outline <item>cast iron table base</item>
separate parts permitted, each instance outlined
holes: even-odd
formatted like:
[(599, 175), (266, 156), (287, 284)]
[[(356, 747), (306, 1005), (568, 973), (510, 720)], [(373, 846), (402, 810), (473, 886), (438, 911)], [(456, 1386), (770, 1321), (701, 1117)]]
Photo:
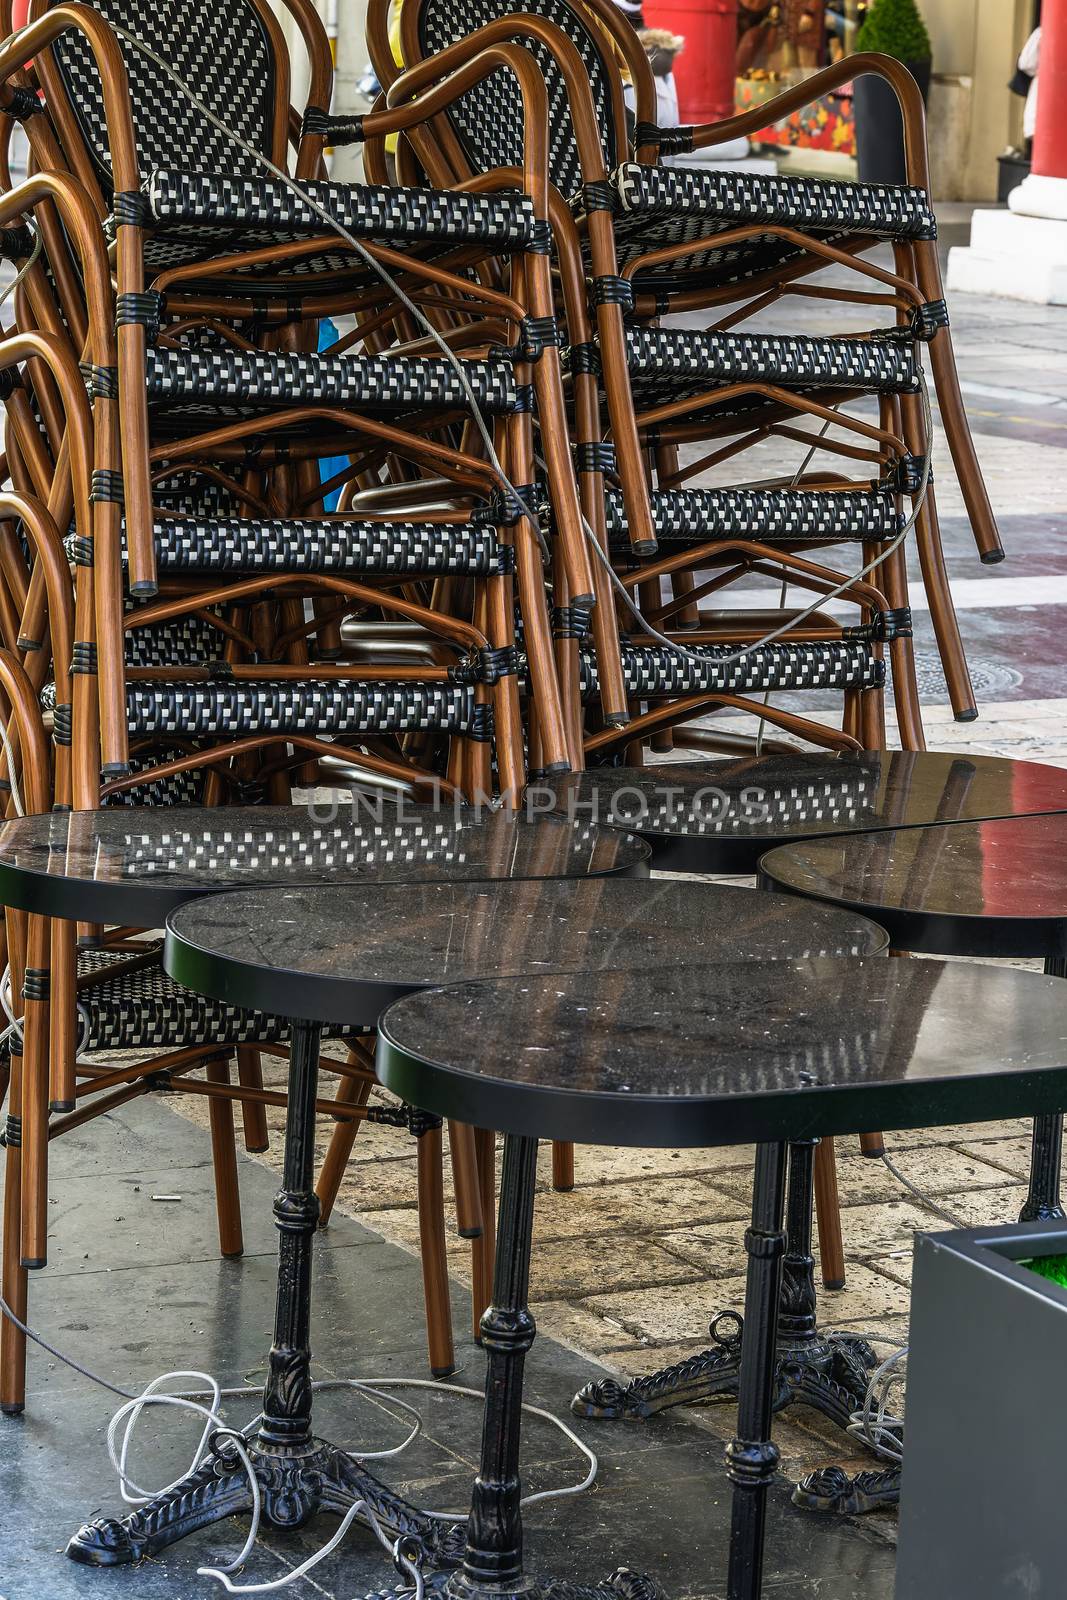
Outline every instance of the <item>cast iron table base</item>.
[[(474, 1485), (461, 1565), (442, 1585), (448, 1600), (663, 1600), (663, 1589), (652, 1579), (621, 1567), (600, 1584), (590, 1585), (526, 1577), (523, 1567), (523, 1538), (519, 1466), (524, 1365), (537, 1331), (528, 1304), (538, 1140), (510, 1135), (505, 1139), (492, 1302), (481, 1321), (482, 1344), (488, 1357), (479, 1472)], [(397, 1600), (415, 1596), (414, 1587), (395, 1591)]]
[[(812, 1245), (813, 1157), (816, 1140), (789, 1144), (786, 1216), (787, 1248), (783, 1261), (775, 1343), (772, 1408), (775, 1413), (793, 1404), (810, 1406), (844, 1429), (853, 1414), (863, 1403), (869, 1374), (878, 1363), (874, 1349), (861, 1338), (846, 1334), (823, 1335), (818, 1329)], [(585, 1419), (644, 1419), (661, 1410), (738, 1394), (746, 1324), (733, 1312), (721, 1312), (711, 1323), (712, 1348), (624, 1385), (610, 1378), (589, 1383), (574, 1398), (571, 1411)]]
[[(399, 1538), (418, 1563), (434, 1569), (455, 1567), (463, 1551), (462, 1530), (429, 1518), (385, 1486), (352, 1455), (313, 1435), (309, 1332), (310, 1326), (312, 1249), (320, 1209), (313, 1187), (314, 1137), (320, 1027), (295, 1021), (292, 1026), (289, 1103), (286, 1125), (282, 1187), (274, 1203), (275, 1223), (280, 1236), (274, 1341), (269, 1357), (260, 1428), (247, 1447), (261, 1491), (263, 1521), (279, 1529), (299, 1528), (321, 1510), (342, 1515), (361, 1499), (385, 1530)], [(248, 1475), (225, 1435), (212, 1441), (212, 1455), (174, 1487), (123, 1518), (97, 1518), (80, 1527), (67, 1545), (67, 1555), (77, 1562), (94, 1566), (117, 1566), (152, 1556), (196, 1530), (252, 1508), (253, 1498)]]

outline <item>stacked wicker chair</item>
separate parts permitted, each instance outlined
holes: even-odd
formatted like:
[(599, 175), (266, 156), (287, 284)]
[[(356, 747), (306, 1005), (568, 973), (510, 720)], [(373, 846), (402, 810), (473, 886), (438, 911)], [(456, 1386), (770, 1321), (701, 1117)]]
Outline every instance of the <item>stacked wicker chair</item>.
[[(512, 474), (531, 450), (531, 390), (538, 389), (539, 414), (562, 412), (562, 390), (547, 361), (532, 380), (518, 345), (525, 303), (449, 272), (442, 250), (469, 267), (488, 252), (540, 252), (542, 231), (530, 196), (491, 201), (320, 186), (347, 228), (405, 247), (413, 234), (435, 246), (428, 278), (396, 251), (393, 267), (415, 295), (444, 284), (465, 330), (459, 361), (391, 335), (386, 351), (306, 352), (324, 305), (337, 313), (372, 296), (362, 258), (297, 218), (288, 241), (304, 275), (241, 281), (234, 263), (234, 205), (274, 205), (280, 233), (291, 211), (241, 173), (194, 224), (146, 232), (168, 178), (160, 167), (137, 184), (130, 151), (147, 147), (157, 161), (203, 145), (211, 121), (182, 123), (134, 53), (127, 101), (121, 50), (97, 13), (78, 7), (43, 17), (32, 32), (47, 110), (25, 84), (10, 92), (41, 172), (4, 201), (8, 214), (39, 220), (55, 205), (66, 228), (19, 286), (20, 332), (0, 361), (19, 381), (8, 406), (22, 426), (9, 455), (14, 477), (48, 495), (54, 517), (7, 508), (39, 533), (18, 599), (17, 646), (34, 666), (55, 664), (46, 693), (56, 737), (54, 804), (160, 803), (289, 798), (291, 776), (314, 783), (322, 761), (426, 791), (477, 793), (498, 782), (515, 793), (526, 777), (516, 689), (516, 614), (523, 628), (532, 738), (550, 771), (567, 766), (537, 530), (486, 459), (464, 447), (465, 412), (473, 395)], [(205, 1005), (168, 984), (150, 948), (104, 930), (84, 930), (80, 957), (71, 926), (31, 919), (32, 973), (51, 965), (51, 995), (34, 990), (22, 1054), (22, 1154), (9, 1157), (9, 1188), (23, 1165), (34, 1180), (8, 1208), (7, 1299), (25, 1305), (25, 1265), (43, 1265), (49, 1105), (60, 1116), (53, 1133), (142, 1090), (148, 1070), (165, 1068), (175, 1084), (206, 1062), (218, 1161), (222, 1248), (239, 1251), (224, 1043), (238, 1048), (238, 1075), (249, 1096), (248, 1143), (263, 1139), (257, 1045), (276, 1045), (277, 1026)], [(396, 487), (389, 510), (322, 515), (317, 457), (340, 447), (357, 457), (353, 481), (374, 485), (386, 460)], [(229, 12), (230, 46), (257, 82), (246, 33), (270, 43), (279, 78), (285, 65), (269, 14), (241, 4)], [(354, 1122), (372, 1080), (358, 1047), (341, 1079), (337, 1109)], [(451, 1365), (450, 1317), (441, 1297), (431, 1309), (431, 1365)], [(110, 1072), (92, 1065), (95, 1050), (150, 1049), (149, 1062)], [(284, 128), (271, 101), (260, 134), (268, 158), (284, 154)], [(196, 293), (171, 292), (154, 269), (178, 256)], [(12, 1410), (22, 1402), (17, 1360), (8, 1356), (3, 1401)], [(436, 1257), (426, 1281), (444, 1283), (442, 1232), (432, 1225), (425, 1236)], [(177, 44), (154, 31), (150, 43), (192, 73)], [(250, 253), (272, 269), (286, 248), (278, 238)], [(116, 294), (105, 253), (110, 225), (118, 232)], [(64, 553), (75, 564), (75, 592), (64, 591)], [(100, 61), (104, 104), (93, 100), (94, 59)], [(571, 567), (572, 592), (587, 605), (581, 570)], [(84, 1043), (76, 1062), (75, 989)], [(397, 621), (417, 631), (417, 645), (397, 636)], [(329, 50), (307, 17), (322, 63)], [(561, 495), (578, 502), (569, 474)]]
[[(375, 62), (394, 106), (404, 103), (433, 74), (503, 37), (522, 39), (544, 69), (552, 106), (551, 174), (558, 193), (553, 240), (561, 256), (577, 246), (588, 281), (593, 344), (575, 327), (565, 357), (576, 392), (590, 366), (599, 370), (614, 451), (586, 457), (617, 475), (602, 499), (617, 557), (630, 556), (627, 585), (639, 594), (649, 582), (661, 619), (696, 623), (692, 568), (766, 563), (770, 544), (787, 572), (785, 553), (849, 540), (870, 558), (889, 551), (872, 581), (886, 590), (889, 630), (906, 629), (907, 592), (902, 550), (894, 547), (902, 523), (901, 499), (919, 490), (928, 439), (920, 398), (920, 351), (928, 345), (942, 415), (983, 559), (999, 559), (1000, 547), (960, 403), (940, 281), (928, 191), (921, 103), (907, 74), (881, 57), (848, 62), (848, 71), (876, 71), (892, 83), (904, 107), (913, 184), (900, 188), (796, 179), (758, 180), (656, 162), (656, 151), (691, 149), (750, 130), (780, 106), (716, 127), (660, 134), (651, 124), (654, 84), (638, 40), (609, 0), (573, 7), (552, 0), (531, 16), (521, 0), (470, 0), (457, 6), (432, 0), (405, 0), (399, 38), (408, 71), (400, 76), (387, 44), (384, 0), (371, 8), (370, 35)], [(413, 157), (446, 182), (511, 158), (522, 121), (505, 73), (497, 73), (455, 104), (429, 136), (412, 134)], [(831, 470), (707, 490), (682, 487), (699, 470), (734, 459), (753, 443), (798, 437), (823, 452), (871, 463), (866, 479), (850, 482)], [(976, 711), (946, 581), (931, 486), (918, 497), (916, 540), (953, 706), (962, 719)], [(792, 293), (889, 308), (889, 326), (849, 336), (800, 338), (790, 333), (734, 332), (738, 323)], [(898, 710), (904, 740), (921, 743), (910, 643), (893, 650)], [(746, 302), (704, 331), (657, 325), (663, 312), (719, 306), (730, 301)], [(629, 162), (620, 60), (635, 88), (638, 110), (636, 160)], [(879, 426), (837, 408), (865, 394), (878, 396)], [(807, 282), (827, 264), (850, 269), (853, 287)], [(698, 461), (679, 466), (678, 446), (725, 440)], [(868, 259), (873, 244), (892, 240), (895, 271)], [(813, 95), (833, 86), (845, 69), (834, 69), (804, 86)], [(815, 439), (797, 426), (807, 415), (835, 429)], [(758, 650), (735, 668), (733, 685), (763, 664)], [(672, 606), (664, 609), (655, 592), (667, 574), (675, 587)], [(658, 543), (664, 548), (653, 567), (639, 565)], [(714, 560), (714, 536), (731, 561)], [(795, 687), (783, 663), (778, 687)]]
[[(369, 42), (387, 97), (365, 118), (332, 118), (330, 47), (310, 0), (286, 0), (311, 64), (308, 104), (294, 112), (285, 42), (265, 0), (162, 13), (140, 0), (36, 4), (28, 31), (0, 47), (0, 249), (21, 271), (0, 364), (8, 443), (0, 494), (0, 683), (9, 732), (3, 763), (28, 808), (288, 802), (294, 790), (354, 777), (428, 795), (516, 794), (529, 776), (719, 736), (687, 725), (712, 713), (749, 711), (798, 736), (837, 748), (883, 744), (887, 647), (902, 742), (922, 747), (902, 537), (909, 504), (954, 709), (974, 714), (928, 485), (929, 425), (920, 400), (924, 343), (983, 557), (999, 551), (962, 413), (941, 305), (917, 101), (895, 66), (872, 60), (903, 97), (915, 183), (902, 192), (791, 181), (731, 190), (716, 174), (660, 164), (656, 157), (732, 136), (745, 122), (663, 136), (650, 124), (655, 92), (644, 55), (608, 0), (403, 0), (401, 73), (389, 46), (386, 0), (372, 0)], [(240, 1250), (232, 1109), (236, 1092), (250, 1149), (265, 1141), (260, 1049), (284, 1049), (273, 1020), (222, 1012), (171, 986), (137, 930), (90, 929), (8, 914), (12, 992), (26, 995), (9, 1095), (22, 1146), (8, 1149), (3, 1284), (10, 1305), (26, 1308), (26, 1266), (44, 1264), (48, 1137), (142, 1092), (163, 1058), (173, 1084), (210, 1096), (223, 1250)], [(886, 328), (831, 339), (735, 327), (790, 294), (822, 294), (884, 310)], [(339, 1126), (321, 1187), (328, 1210), (373, 1080), (366, 1046), (355, 1040), (336, 1071)], [(690, 480), (769, 441), (830, 453), (833, 466), (702, 488)], [(437, 1145), (419, 1139), (427, 1284), (443, 1282)], [(786, 583), (802, 605), (708, 611), (702, 602), (752, 575)], [(348, 139), (364, 143), (366, 184), (331, 183), (323, 151)], [(816, 689), (840, 694), (839, 728), (765, 698)], [(0, 1403), (22, 1406), (24, 1349), (5, 1325)], [(433, 1368), (451, 1365), (448, 1306), (428, 1304)], [(6, 154), (16, 121), (30, 142), (31, 177), (13, 185)], [(738, 302), (738, 308), (699, 332), (659, 319)], [(853, 269), (859, 288), (809, 284), (826, 263)], [(620, 62), (637, 93), (637, 145), (630, 149)], [(871, 246), (893, 240), (894, 272), (869, 260)], [(101, 1049), (139, 1052), (117, 1069), (92, 1060)], [(832, 596), (855, 608), (849, 627), (822, 606)], [(840, 408), (873, 397), (878, 423)], [(324, 485), (321, 458), (348, 458)], [(327, 317), (344, 329), (320, 350)]]

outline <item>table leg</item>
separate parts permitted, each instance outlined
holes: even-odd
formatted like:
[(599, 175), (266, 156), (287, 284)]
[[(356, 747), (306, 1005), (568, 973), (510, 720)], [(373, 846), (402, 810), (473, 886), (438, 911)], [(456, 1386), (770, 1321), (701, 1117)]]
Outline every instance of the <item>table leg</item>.
[(763, 1144), (757, 1147), (751, 1225), (744, 1238), (748, 1261), (736, 1435), (726, 1450), (727, 1470), (733, 1486), (727, 1600), (759, 1600), (762, 1590), (763, 1553), (767, 1495), (780, 1455), (771, 1438), (777, 1319), (783, 1259), (788, 1242), (782, 1224), (787, 1147), (783, 1144)]
[[(867, 1374), (876, 1364), (876, 1355), (868, 1343), (851, 1335), (824, 1336), (817, 1327), (814, 1258), (812, 1252), (814, 1139), (788, 1145), (787, 1250), (783, 1262), (772, 1404), (775, 1411), (796, 1403), (816, 1408), (843, 1429), (864, 1398)], [(572, 1411), (581, 1417), (642, 1419), (673, 1406), (738, 1393), (746, 1331), (741, 1318), (724, 1311), (711, 1322), (712, 1347), (681, 1362), (622, 1385), (612, 1378), (588, 1383), (572, 1401)]]
[[(260, 1427), (247, 1446), (260, 1488), (263, 1518), (270, 1526), (285, 1529), (299, 1528), (320, 1510), (343, 1515), (357, 1500), (366, 1503), (382, 1527), (403, 1540), (410, 1556), (426, 1568), (455, 1567), (462, 1550), (462, 1534), (448, 1525), (434, 1522), (379, 1482), (354, 1456), (313, 1435), (310, 1341), (312, 1251), (319, 1210), (313, 1187), (315, 1109), (320, 1029), (307, 1023), (293, 1023), (282, 1186), (274, 1204), (279, 1250), (274, 1341), (269, 1356)], [(66, 1554), (79, 1563), (110, 1567), (152, 1556), (193, 1531), (252, 1508), (252, 1492), (247, 1474), (226, 1437), (217, 1441), (205, 1461), (173, 1489), (152, 1499), (124, 1519), (100, 1518), (85, 1524), (70, 1540)]]
[(447, 1581), (446, 1594), (456, 1600), (555, 1600), (654, 1600), (663, 1593), (654, 1581), (622, 1568), (598, 1586), (546, 1580), (535, 1582), (524, 1576), (519, 1459), (524, 1362), (535, 1336), (535, 1323), (527, 1307), (537, 1153), (536, 1139), (508, 1135), (504, 1150), (492, 1303), (482, 1319), (482, 1342), (488, 1358), (479, 1474), (475, 1482), (462, 1567)]
[[(1047, 1220), (1063, 1220), (1067, 1215), (1061, 1203), (1060, 1186), (1063, 1134), (1063, 1117), (1059, 1112), (1035, 1117), (1033, 1124), (1029, 1192), (1020, 1213), (1020, 1221)], [(1050, 956), (1045, 959), (1044, 973), (1062, 978), (1067, 977), (1067, 956)]]

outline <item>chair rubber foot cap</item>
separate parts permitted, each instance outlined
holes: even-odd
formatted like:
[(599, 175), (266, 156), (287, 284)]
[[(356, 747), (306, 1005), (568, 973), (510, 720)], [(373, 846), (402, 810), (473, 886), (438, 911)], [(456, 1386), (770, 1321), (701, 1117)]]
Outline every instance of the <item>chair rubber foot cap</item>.
[(270, 1151), (270, 1145), (268, 1141), (261, 1144), (246, 1145), (246, 1153), (253, 1154), (260, 1154)]
[(102, 775), (106, 778), (118, 778), (126, 776), (130, 774), (132, 769), (130, 765), (127, 761), (126, 763), (111, 763), (103, 765), (102, 769)]
[(158, 583), (145, 580), (130, 585), (130, 593), (132, 597), (139, 599), (149, 599), (155, 597), (158, 593)]
[(3, 1415), (12, 1417), (22, 1415), (25, 1409), (25, 1402), (13, 1402), (0, 1404), (0, 1411)]
[(41, 645), (40, 641), (25, 637), (20, 635), (17, 640), (17, 648), (24, 651), (35, 651), (41, 649)]
[(845, 1278), (829, 1280), (823, 1279), (823, 1286), (824, 1290), (842, 1290), (845, 1286)]
[(958, 723), (969, 723), (978, 720), (979, 714), (977, 709), (971, 709), (954, 713), (954, 720)]
[(76, 1108), (76, 1102), (72, 1100), (54, 1100), (49, 1102), (49, 1111), (56, 1113), (66, 1113), (73, 1112)]
[(572, 770), (570, 763), (566, 761), (549, 764), (543, 770), (544, 774), (550, 776), (555, 776), (567, 774)]
[(243, 1244), (239, 1249), (231, 1251), (223, 1250), (220, 1252), (225, 1260), (237, 1260), (242, 1258), (244, 1254)]
[(658, 553), (658, 543), (654, 540), (648, 540), (635, 542), (631, 544), (631, 554), (642, 557), (652, 556)]
[(553, 1191), (559, 1193), (568, 1193), (572, 1192), (575, 1186), (573, 1182), (572, 1183), (564, 1184), (553, 1183)]
[(584, 610), (591, 610), (596, 604), (596, 595), (593, 593), (584, 593), (572, 598), (570, 603), (572, 607)]
[(622, 712), (608, 714), (604, 716), (603, 720), (605, 727), (623, 727), (628, 726), (631, 720), (629, 713)]
[(452, 1376), (458, 1370), (454, 1362), (453, 1364), (443, 1367), (431, 1367), (431, 1374), (434, 1379), (443, 1379)]
[(21, 1267), (25, 1270), (39, 1270), (44, 1268), (47, 1264), (46, 1258), (23, 1258), (20, 1263)]
[(480, 1227), (461, 1229), (458, 1230), (460, 1237), (466, 1240), (473, 1240), (482, 1237), (484, 1230)]
[(989, 565), (995, 565), (1003, 562), (1006, 558), (1006, 552), (1002, 549), (986, 552), (981, 554), (980, 559), (982, 564)]

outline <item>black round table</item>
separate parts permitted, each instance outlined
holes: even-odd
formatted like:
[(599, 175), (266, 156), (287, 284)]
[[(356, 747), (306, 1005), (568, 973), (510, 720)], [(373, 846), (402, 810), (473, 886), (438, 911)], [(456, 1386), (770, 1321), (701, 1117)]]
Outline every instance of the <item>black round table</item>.
[[(358, 1493), (365, 1497), (383, 1526), (394, 1531), (428, 1569), (449, 1569), (463, 1557), (463, 1536), (429, 1520), (312, 1432), (309, 1332), (312, 1248), (319, 1209), (313, 1189), (314, 1115), (321, 1024), (375, 1026), (384, 1007), (401, 995), (446, 981), (532, 972), (621, 971), (642, 975), (661, 965), (692, 962), (695, 949), (710, 969), (716, 960), (760, 964), (810, 954), (827, 957), (886, 954), (885, 933), (865, 919), (743, 889), (612, 877), (580, 881), (387, 884), (253, 890), (199, 897), (169, 916), (163, 966), (174, 980), (231, 1004), (287, 1015), (292, 1023), (288, 1110), (282, 1187), (275, 1206), (280, 1246), (274, 1346), (269, 1355), (260, 1432), (248, 1448), (261, 1483), (266, 1520), (282, 1527), (299, 1525), (317, 1510), (344, 1511)], [(123, 1520), (99, 1519), (76, 1533), (69, 1552), (155, 1553), (193, 1529), (250, 1507), (248, 1478), (230, 1462), (224, 1472), (213, 1462)], [(480, 1109), (468, 1119), (476, 1127), (493, 1128), (492, 1116)]]
[[(468, 808), (397, 805), (366, 800), (318, 812), (313, 808), (112, 808), (27, 816), (0, 825), (0, 904), (30, 912), (28, 977), (36, 973), (39, 988), (28, 1000), (21, 1090), (8, 1120), (7, 1163), (16, 1163), (27, 1201), (22, 1217), (21, 1271), (46, 1264), (48, 1139), (64, 1126), (49, 1123), (49, 1110), (71, 1111), (74, 1103), (74, 1051), (59, 1070), (55, 1061), (49, 1095), (48, 1022), (28, 1024), (35, 998), (48, 1010), (48, 918), (53, 918), (52, 953), (57, 956), (56, 928), (69, 942), (51, 977), (51, 1006), (74, 1006), (75, 994), (62, 989), (59, 973), (73, 985), (76, 922), (156, 927), (180, 904), (243, 886), (286, 883), (377, 886), (402, 883), (567, 878), (598, 880), (647, 874), (648, 847), (635, 836), (586, 821)], [(86, 1564), (115, 1565), (151, 1554), (198, 1524), (196, 1507), (173, 1504), (171, 1520), (88, 1523), (70, 1542), (68, 1554)], [(4, 1411), (17, 1412), (23, 1407), (24, 1337), (4, 1318)], [(363, 1487), (335, 1451), (334, 1504), (345, 1510)], [(274, 1484), (276, 1520), (298, 1515), (280, 1477)], [(21, 1290), (4, 1279), (8, 1303), (19, 1304)], [(401, 1528), (408, 1513), (401, 1506), (393, 1520)], [(261, 1009), (278, 1014), (269, 992)]]
[[(1067, 815), (1058, 813), (809, 841), (783, 846), (767, 853), (760, 862), (760, 882), (763, 887), (862, 911), (887, 928), (893, 949), (912, 953), (993, 958), (1043, 958), (1047, 975), (1067, 976)], [(1020, 1214), (1020, 1221), (1064, 1219), (1060, 1190), (1063, 1121), (1060, 1107), (1034, 1122), (1028, 1194)], [(839, 1472), (816, 1474), (798, 1490), (797, 1502), (818, 1509), (867, 1510), (897, 1500), (900, 1474), (895, 1468), (850, 1482)], [(972, 1023), (972, 1036), (991, 1014), (981, 1009)]]
[[(523, 1579), (519, 1471), (521, 1371), (536, 1330), (527, 1307), (538, 1137), (645, 1146), (698, 1147), (754, 1141), (757, 1151), (743, 1330), (737, 1433), (726, 1454), (733, 1495), (727, 1600), (756, 1600), (761, 1592), (766, 1497), (779, 1457), (771, 1436), (779, 1295), (788, 1240), (783, 1224), (787, 1143), (864, 1128), (918, 1127), (1052, 1111), (1067, 1095), (1067, 1054), (1057, 982), (1038, 973), (936, 962), (809, 960), (522, 978), (423, 991), (394, 1004), (379, 1022), (378, 1071), (385, 1085), (441, 1116), (489, 1118), (506, 1136), (493, 1304), (483, 1323), (489, 1366), (483, 1445), (458, 1593), (473, 1599), (545, 1591)], [(979, 1013), (991, 1024), (976, 1035), (972, 1022)], [(741, 1332), (736, 1317), (723, 1346)]]
[(797, 751), (792, 753), (670, 763), (644, 768), (596, 768), (530, 788), (527, 808), (551, 810), (637, 832), (651, 845), (653, 868), (678, 872), (739, 874), (755, 872), (759, 857), (775, 844), (822, 836), (1052, 812), (1067, 812), (1067, 771), (1037, 763), (980, 755), (959, 756), (937, 752), (860, 751)]

